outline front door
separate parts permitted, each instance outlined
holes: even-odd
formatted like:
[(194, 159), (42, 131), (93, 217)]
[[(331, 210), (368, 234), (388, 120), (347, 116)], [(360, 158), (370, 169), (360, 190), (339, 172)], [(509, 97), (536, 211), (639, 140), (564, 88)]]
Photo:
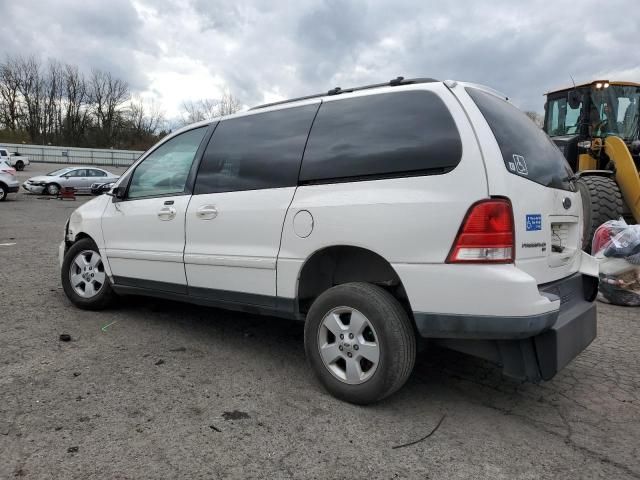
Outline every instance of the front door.
[(220, 302), (250, 304), (266, 307), (274, 307), (276, 298), (276, 264), (284, 219), (294, 194), (304, 147), (318, 103), (263, 113), (256, 113), (221, 121), (218, 125), (203, 156), (186, 219), (185, 267), (190, 295)]
[(161, 290), (177, 293), (186, 293), (186, 282), (183, 259), (185, 215), (190, 197), (190, 190), (187, 184), (187, 178), (199, 146), (208, 128), (200, 127), (177, 135), (161, 145), (152, 152), (127, 176), (128, 188), (124, 199), (109, 203), (103, 215), (102, 224), (107, 258), (116, 284)]
[(87, 170), (83, 168), (81, 169), (75, 169), (68, 172), (61, 176), (60, 180), (60, 184), (61, 188), (69, 187), (74, 188), (76, 192), (84, 193), (86, 189), (87, 179)]

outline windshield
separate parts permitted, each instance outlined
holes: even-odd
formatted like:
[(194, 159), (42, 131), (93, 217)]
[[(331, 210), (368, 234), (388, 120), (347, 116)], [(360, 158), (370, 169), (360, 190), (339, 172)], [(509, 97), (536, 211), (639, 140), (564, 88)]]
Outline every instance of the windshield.
[(46, 176), (59, 176), (72, 169), (68, 167), (66, 168), (64, 168), (56, 170), (46, 174)]
[(617, 135), (625, 139), (636, 139), (638, 134), (638, 110), (640, 91), (639, 87), (611, 85), (607, 88), (591, 90), (591, 106), (589, 119), (591, 132), (593, 136)]
[(549, 98), (547, 108), (546, 130), (550, 136), (575, 135), (582, 133), (584, 135), (602, 137), (610, 135), (616, 135), (628, 141), (638, 139), (640, 119), (639, 113), (640, 97), (640, 87), (632, 86), (610, 85), (606, 88), (599, 88), (593, 87), (566, 92)]

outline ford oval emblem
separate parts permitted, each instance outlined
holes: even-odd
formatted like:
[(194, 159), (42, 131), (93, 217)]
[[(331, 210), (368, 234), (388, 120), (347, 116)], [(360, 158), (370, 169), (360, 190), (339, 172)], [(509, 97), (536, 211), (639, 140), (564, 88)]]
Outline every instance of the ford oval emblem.
[(567, 210), (570, 209), (570, 208), (572, 204), (571, 199), (567, 197), (565, 197), (562, 202), (563, 207)]

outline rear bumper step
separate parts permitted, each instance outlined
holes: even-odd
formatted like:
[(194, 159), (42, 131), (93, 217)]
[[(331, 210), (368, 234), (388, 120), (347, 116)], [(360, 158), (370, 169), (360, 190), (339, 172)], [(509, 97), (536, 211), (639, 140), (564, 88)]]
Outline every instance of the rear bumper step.
[(540, 293), (552, 299), (561, 301), (560, 309), (551, 313), (529, 317), (492, 317), (449, 315), (415, 314), (417, 329), (421, 335), (442, 346), (486, 359), (502, 366), (505, 375), (521, 380), (537, 381), (550, 379), (580, 353), (597, 337), (597, 315), (594, 300), (597, 293), (597, 278), (576, 273), (575, 275), (540, 287)]

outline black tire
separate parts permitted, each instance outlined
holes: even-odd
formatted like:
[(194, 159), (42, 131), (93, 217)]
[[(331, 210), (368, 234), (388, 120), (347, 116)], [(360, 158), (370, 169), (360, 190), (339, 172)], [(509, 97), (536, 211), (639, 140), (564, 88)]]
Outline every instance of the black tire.
[(0, 201), (5, 201), (7, 197), (8, 193), (8, 188), (5, 184), (1, 183), (0, 184)]
[[(308, 361), (322, 385), (335, 397), (351, 403), (364, 405), (379, 401), (395, 392), (405, 384), (414, 366), (416, 354), (416, 340), (412, 323), (403, 307), (389, 292), (378, 286), (366, 283), (348, 283), (333, 287), (321, 294), (313, 303), (308, 313), (305, 326), (305, 348)], [(372, 325), (376, 333), (379, 346), (379, 360), (375, 370), (370, 378), (359, 384), (348, 384), (333, 375), (321, 358), (319, 344), (319, 334), (322, 322), (327, 314), (337, 307), (347, 307), (355, 309), (362, 313)]]
[(84, 251), (91, 251), (99, 254), (99, 250), (91, 238), (83, 238), (72, 245), (65, 254), (61, 270), (61, 280), (64, 292), (72, 303), (81, 309), (92, 310), (101, 310), (110, 306), (113, 302), (116, 296), (112, 289), (108, 276), (105, 275), (105, 281), (94, 297), (88, 298), (82, 297), (76, 292), (71, 284), (70, 276), (71, 266), (77, 255)]
[(576, 183), (581, 194), (583, 207), (583, 230), (582, 247), (584, 251), (591, 253), (591, 243), (596, 230), (601, 225), (607, 221), (619, 219), (623, 215), (624, 203), (621, 193), (617, 184), (613, 178), (602, 176), (585, 176), (578, 179)]
[(16, 170), (19, 171), (23, 171), (24, 169), (24, 162), (22, 161), (17, 161), (15, 165)]
[(58, 184), (54, 183), (49, 183), (51, 184), (46, 185), (44, 189), (44, 193), (48, 195), (58, 195), (60, 191), (60, 187)]
[(44, 189), (44, 193), (48, 195), (58, 195), (61, 187), (57, 184), (55, 183), (51, 183), (47, 185), (46, 185)]

